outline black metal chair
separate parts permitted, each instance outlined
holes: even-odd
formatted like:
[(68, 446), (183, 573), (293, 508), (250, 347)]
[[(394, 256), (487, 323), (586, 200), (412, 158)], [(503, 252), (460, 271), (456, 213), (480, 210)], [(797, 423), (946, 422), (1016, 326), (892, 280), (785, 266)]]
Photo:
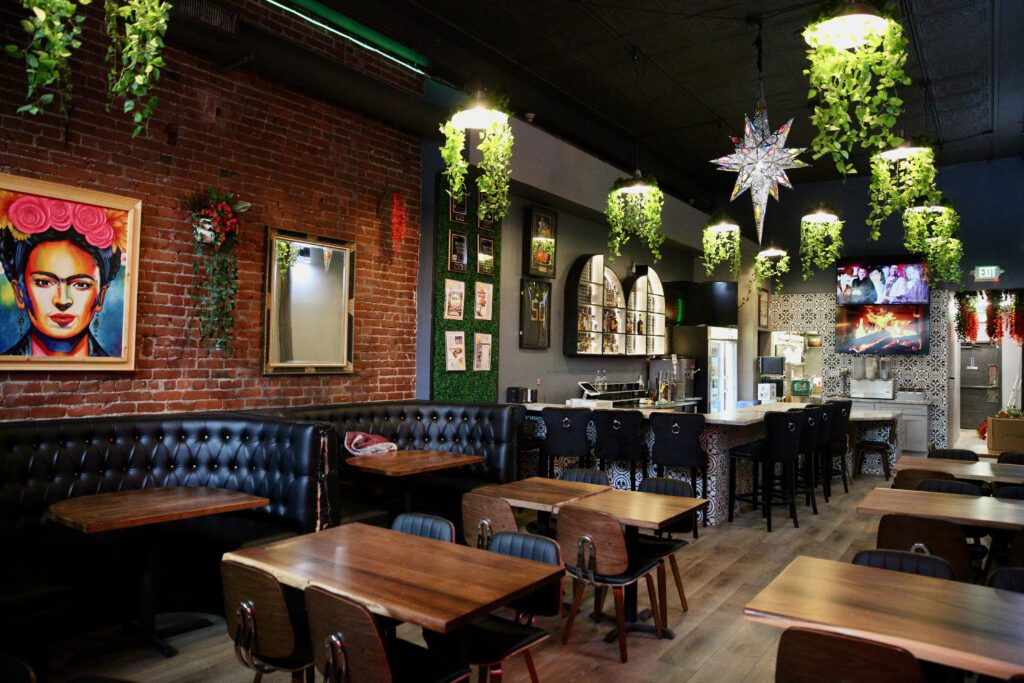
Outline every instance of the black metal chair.
[(595, 428), (594, 455), (601, 470), (607, 471), (608, 462), (628, 462), (630, 475), (629, 489), (633, 491), (636, 487), (637, 462), (641, 462), (641, 471), (645, 471), (645, 451), (641, 439), (644, 418), (641, 412), (634, 410), (593, 410), (591, 418)]
[(951, 580), (956, 580), (955, 572), (948, 561), (940, 557), (917, 552), (878, 549), (859, 551), (853, 559), (851, 563), (858, 565)]
[[(692, 488), (695, 492), (699, 490), (702, 497), (708, 497), (708, 456), (698, 440), (705, 426), (704, 416), (699, 414), (681, 413), (652, 413), (648, 419), (653, 435), (653, 444), (651, 448), (651, 458), (659, 477), (664, 476), (666, 467), (680, 468), (688, 471)], [(702, 513), (702, 524), (707, 527), (707, 517)], [(696, 476), (701, 475), (701, 485), (698, 490)]]
[[(848, 430), (852, 401), (846, 400), (828, 401), (836, 407), (831, 419), (831, 425), (828, 451), (822, 463), (823, 484), (827, 491), (826, 499), (831, 496), (831, 482), (833, 477), (839, 476), (843, 485), (844, 493), (849, 493), (849, 475), (847, 461), (847, 454), (849, 443)], [(837, 468), (835, 461), (837, 457), (839, 461)]]
[(546, 433), (541, 445), (540, 451), (546, 476), (554, 479), (555, 458), (576, 458), (578, 467), (586, 467), (590, 451), (590, 445), (587, 435), (587, 428), (590, 421), (592, 410), (585, 408), (543, 408), (541, 414)]
[(397, 516), (391, 525), (391, 529), (397, 531), (435, 540), (455, 543), (455, 525), (449, 520), (439, 516), (421, 513), (404, 513)]
[[(762, 513), (767, 522), (767, 531), (771, 532), (772, 520), (771, 510), (773, 506), (788, 505), (795, 528), (799, 528), (795, 499), (795, 472), (800, 446), (802, 429), (805, 421), (801, 413), (776, 412), (765, 415), (767, 437), (762, 441), (733, 448), (730, 452), (731, 464), (729, 478), (729, 521), (733, 520), (734, 502), (738, 500), (749, 500), (757, 507), (758, 495), (755, 487), (751, 496), (736, 495), (736, 460), (743, 458), (752, 460), (755, 468), (754, 474), (756, 486), (757, 469), (759, 465), (762, 473), (762, 489), (759, 502), (762, 506)], [(776, 473), (776, 463), (782, 465), (781, 481)], [(780, 485), (776, 490), (777, 479)]]
[(816, 442), (815, 463), (817, 470), (815, 474), (815, 485), (821, 484), (824, 501), (828, 503), (830, 499), (830, 486), (825, 485), (823, 474), (823, 463), (828, 457), (829, 446), (832, 438), (832, 423), (838, 410), (837, 406), (831, 403), (820, 404), (821, 412), (819, 429)]
[(1006, 500), (1024, 500), (1024, 486), (1014, 485), (1004, 485), (996, 488), (993, 494), (993, 497)]
[(600, 485), (609, 486), (609, 478), (606, 471), (602, 469), (578, 468), (570, 468), (563, 470), (559, 479), (564, 481)]
[(981, 496), (985, 492), (977, 485), (957, 480), (937, 479), (927, 479), (918, 483), (916, 489), (920, 491), (976, 496)]
[(797, 473), (797, 483), (796, 494), (804, 493), (805, 499), (805, 505), (810, 506), (814, 515), (818, 514), (816, 495), (817, 475), (817, 442), (822, 422), (821, 418), (823, 412), (821, 406), (808, 405), (802, 409), (788, 412), (801, 412), (804, 417), (804, 423), (801, 433), (799, 451), (802, 461), (798, 462)]
[(1014, 452), (1008, 451), (999, 455), (997, 459), (997, 463), (1002, 464), (1015, 464), (1024, 465), (1024, 452), (1020, 451)]
[(959, 460), (971, 462), (979, 462), (979, 457), (977, 453), (973, 451), (965, 449), (947, 448), (943, 449), (933, 449), (928, 451), (927, 456), (929, 458)]

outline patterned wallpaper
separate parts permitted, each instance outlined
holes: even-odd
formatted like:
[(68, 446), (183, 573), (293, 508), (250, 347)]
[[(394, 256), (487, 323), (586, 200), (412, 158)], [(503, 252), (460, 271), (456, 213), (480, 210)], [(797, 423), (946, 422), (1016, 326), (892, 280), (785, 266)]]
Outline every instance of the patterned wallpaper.
[[(891, 378), (895, 380), (897, 388), (924, 390), (931, 403), (929, 411), (929, 442), (941, 448), (947, 445), (949, 350), (947, 315), (949, 292), (932, 290), (930, 305), (930, 353), (926, 356), (889, 356)], [(816, 294), (783, 294), (772, 297), (769, 306), (769, 327), (774, 330), (818, 331), (822, 337), (824, 392), (827, 397), (842, 393), (843, 385), (838, 370), (852, 368), (852, 354), (835, 354), (835, 293)]]

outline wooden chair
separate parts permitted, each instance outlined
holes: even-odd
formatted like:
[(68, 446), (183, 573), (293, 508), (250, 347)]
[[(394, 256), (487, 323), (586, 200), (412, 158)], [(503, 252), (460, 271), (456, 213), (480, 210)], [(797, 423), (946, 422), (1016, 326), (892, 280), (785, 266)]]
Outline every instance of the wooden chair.
[(918, 483), (928, 480), (955, 480), (955, 476), (945, 472), (928, 470), (908, 469), (897, 471), (892, 487), (896, 489), (917, 490)]
[(1024, 452), (1019, 451), (1015, 452), (1011, 452), (1007, 451), (999, 455), (997, 459), (997, 463), (1002, 464), (1015, 464), (1024, 465)]
[(973, 573), (973, 568), (966, 535), (962, 526), (947, 521), (902, 515), (886, 515), (881, 518), (877, 535), (876, 546), (880, 549), (887, 549), (907, 551), (923, 551), (931, 555), (941, 557), (950, 563), (958, 581), (969, 581)]
[(421, 513), (404, 513), (397, 516), (391, 525), (391, 529), (397, 531), (435, 540), (453, 543), (455, 542), (455, 526), (451, 521), (439, 516)]
[(863, 440), (856, 443), (853, 477), (860, 475), (862, 471), (864, 456), (868, 454), (878, 454), (883, 471), (885, 480), (889, 480), (892, 476), (891, 469), (890, 456), (896, 447), (897, 435), (896, 421), (893, 421), (890, 425), (886, 441), (868, 440)]
[(564, 481), (609, 486), (609, 479), (606, 471), (601, 469), (579, 468), (567, 468), (562, 471), (559, 479)]
[(472, 547), (486, 548), (493, 534), (504, 532), (518, 532), (519, 528), (513, 511), (508, 502), (500, 498), (478, 494), (470, 492), (463, 495), (462, 500), (463, 532), (466, 544)]
[(660, 567), (664, 571), (663, 562), (657, 558), (630, 558), (626, 545), (624, 532), (618, 520), (607, 513), (566, 506), (559, 511), (558, 540), (560, 547), (570, 552), (564, 563), (567, 570), (574, 578), (575, 589), (573, 602), (563, 636), (563, 645), (568, 643), (576, 615), (579, 610), (585, 588), (588, 583), (594, 586), (595, 590), (611, 588), (615, 604), (620, 658), (623, 663), (628, 661), (625, 620), (624, 587), (645, 578), (654, 618), (657, 635), (661, 637), (663, 627), (652, 573)]
[(844, 681), (871, 681), (875, 683), (925, 683), (925, 677), (920, 664), (910, 651), (876, 641), (810, 629), (793, 627), (784, 631), (780, 639), (777, 657), (775, 679), (776, 683), (824, 683)]
[[(672, 540), (640, 535), (639, 542), (645, 553), (669, 560), (682, 610), (688, 612), (688, 604), (678, 564), (675, 554), (689, 543), (683, 539)], [(644, 492), (685, 497), (693, 497), (693, 491), (690, 484), (681, 480), (666, 478), (648, 477), (641, 482), (640, 491)], [(695, 538), (698, 526), (692, 513), (680, 521), (668, 527), (665, 531), (669, 533), (684, 533), (692, 530)], [(662, 623), (667, 625), (667, 598), (666, 591), (659, 591), (659, 600), (662, 613)]]
[(358, 683), (425, 682), (446, 683), (469, 680), (470, 671), (465, 665), (454, 663), (435, 652), (401, 639), (385, 642), (371, 613), (361, 604), (317, 586), (310, 586), (305, 591), (310, 639), (313, 645), (314, 665), (323, 676), (324, 683)]
[(301, 601), (297, 599), (298, 604), (289, 605), (281, 585), (271, 574), (262, 570), (234, 562), (222, 561), (221, 568), (228, 632), (235, 644), (235, 654), (240, 663), (255, 672), (253, 683), (259, 683), (265, 674), (281, 671), (291, 672), (293, 683), (301, 683), (304, 679), (304, 672), (313, 664), (305, 617), (301, 613)]

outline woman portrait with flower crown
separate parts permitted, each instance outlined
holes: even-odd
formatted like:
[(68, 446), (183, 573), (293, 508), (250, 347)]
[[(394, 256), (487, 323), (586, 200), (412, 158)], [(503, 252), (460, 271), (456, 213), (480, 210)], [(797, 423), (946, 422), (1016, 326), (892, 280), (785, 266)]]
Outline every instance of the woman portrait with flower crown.
[(0, 278), (0, 369), (102, 369), (125, 370), (134, 368), (134, 318), (140, 203), (132, 199), (0, 174), (0, 264), (4, 278)]

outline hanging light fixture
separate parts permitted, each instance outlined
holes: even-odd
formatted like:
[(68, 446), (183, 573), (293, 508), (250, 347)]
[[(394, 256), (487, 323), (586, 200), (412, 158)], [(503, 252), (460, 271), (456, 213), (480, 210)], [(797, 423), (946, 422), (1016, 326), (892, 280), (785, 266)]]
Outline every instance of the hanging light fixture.
[(766, 285), (769, 281), (774, 280), (774, 286), (773, 290), (776, 295), (783, 289), (782, 276), (789, 272), (790, 266), (790, 257), (786, 250), (776, 247), (769, 247), (758, 253), (754, 261), (754, 276), (760, 285)]
[(788, 253), (785, 249), (774, 247), (770, 247), (760, 251), (755, 258), (769, 260), (784, 257), (788, 257)]
[(850, 1), (839, 8), (830, 18), (815, 24), (812, 29), (805, 33), (805, 41), (812, 46), (828, 45), (838, 50), (852, 49), (868, 43), (872, 36), (884, 33), (888, 29), (889, 19), (882, 16), (871, 4)]
[(480, 83), (476, 82), (472, 86), (472, 91), (465, 106), (451, 117), (450, 124), (463, 130), (475, 130), (486, 129), (495, 124), (507, 124), (509, 117), (507, 113), (493, 106)]
[(877, 154), (877, 156), (890, 162), (898, 162), (909, 158), (917, 154), (927, 153), (931, 153), (931, 148), (920, 143), (915, 143), (908, 141), (904, 141), (903, 143), (889, 150)]
[(801, 220), (800, 249), (802, 276), (805, 282), (816, 272), (827, 268), (838, 259), (843, 245), (842, 234), (843, 223), (836, 214), (820, 206), (814, 212), (804, 215)]
[(722, 212), (718, 212), (705, 227), (702, 238), (702, 260), (707, 275), (711, 276), (720, 263), (727, 263), (733, 278), (738, 280), (741, 264), (740, 227)]

